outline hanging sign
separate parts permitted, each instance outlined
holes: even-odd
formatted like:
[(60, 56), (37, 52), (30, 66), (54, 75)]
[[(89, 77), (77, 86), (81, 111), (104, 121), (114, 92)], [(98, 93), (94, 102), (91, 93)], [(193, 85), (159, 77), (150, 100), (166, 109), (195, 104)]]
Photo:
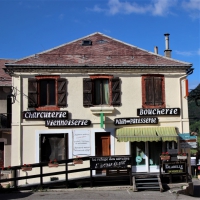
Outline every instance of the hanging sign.
[(180, 108), (157, 108), (149, 109), (151, 108), (146, 109), (140, 108), (141, 109), (137, 109), (137, 116), (151, 116), (166, 115), (175, 115), (179, 116), (180, 114)]
[(158, 124), (158, 118), (156, 117), (151, 117), (147, 118), (115, 118), (114, 120), (114, 124), (117, 125), (125, 125), (140, 124)]
[(77, 126), (89, 126), (91, 123), (91, 121), (89, 120), (71, 119), (69, 120), (59, 119), (57, 120), (46, 120), (45, 122), (45, 126), (48, 127), (62, 127)]

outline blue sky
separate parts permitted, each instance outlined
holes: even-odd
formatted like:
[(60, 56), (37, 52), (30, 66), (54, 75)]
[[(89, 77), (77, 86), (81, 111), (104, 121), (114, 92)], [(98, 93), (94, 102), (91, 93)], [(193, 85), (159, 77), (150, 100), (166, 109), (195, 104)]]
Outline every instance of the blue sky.
[(153, 52), (155, 46), (158, 46), (158, 53), (164, 56), (165, 44), (164, 33), (170, 33), (169, 46), (172, 51), (172, 58), (191, 63), (195, 69), (192, 75), (188, 76), (190, 89), (194, 89), (200, 82), (200, 0), (0, 0), (0, 58), (12, 58), (19, 59), (69, 42), (78, 39), (95, 32), (100, 32), (114, 38), (149, 51)]

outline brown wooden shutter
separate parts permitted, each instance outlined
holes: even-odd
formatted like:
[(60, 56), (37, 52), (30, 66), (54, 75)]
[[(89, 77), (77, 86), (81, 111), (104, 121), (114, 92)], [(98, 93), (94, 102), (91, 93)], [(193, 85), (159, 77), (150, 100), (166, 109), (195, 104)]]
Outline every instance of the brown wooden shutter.
[(91, 106), (93, 105), (92, 92), (92, 80), (88, 78), (84, 78), (83, 81), (83, 106)]
[(145, 89), (146, 93), (145, 98), (146, 98), (145, 100), (145, 104), (148, 105), (154, 105), (154, 90), (153, 77), (146, 77), (144, 78), (145, 84)]
[(155, 105), (162, 105), (164, 103), (162, 97), (162, 85), (163, 77), (154, 77), (154, 101)]
[(28, 80), (28, 106), (29, 108), (34, 107), (38, 107), (38, 83), (36, 79), (35, 78), (31, 78), (29, 79)]
[(67, 80), (62, 78), (61, 78), (57, 80), (57, 95), (58, 101), (57, 106), (64, 107), (62, 106), (66, 107), (67, 105), (67, 98), (66, 100), (67, 96), (66, 98), (67, 94), (66, 95), (67, 91)]
[(112, 100), (111, 104), (117, 106), (121, 105), (121, 88), (120, 79), (117, 77), (112, 79), (111, 80), (112, 86), (111, 84), (112, 92)]

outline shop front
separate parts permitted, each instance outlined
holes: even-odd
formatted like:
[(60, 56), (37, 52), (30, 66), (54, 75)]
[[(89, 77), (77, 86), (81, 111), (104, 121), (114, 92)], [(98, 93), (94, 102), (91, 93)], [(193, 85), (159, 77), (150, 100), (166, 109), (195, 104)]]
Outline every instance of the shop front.
[(116, 136), (118, 140), (118, 142), (129, 142), (130, 144), (130, 154), (132, 157), (133, 162), (132, 165), (132, 172), (144, 172), (148, 173), (153, 172), (159, 172), (160, 156), (162, 152), (170, 151), (172, 149), (177, 149), (177, 141), (178, 135), (177, 135), (175, 127), (150, 127), (146, 128), (120, 128), (116, 130)]

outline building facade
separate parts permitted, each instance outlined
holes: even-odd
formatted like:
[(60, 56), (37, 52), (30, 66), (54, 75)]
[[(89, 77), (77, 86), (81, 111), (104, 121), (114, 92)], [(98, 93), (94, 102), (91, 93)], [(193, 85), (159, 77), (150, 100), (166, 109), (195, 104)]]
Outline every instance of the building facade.
[(13, 99), (11, 93), (12, 95), (12, 89), (11, 85), (12, 85), (11, 77), (8, 73), (7, 75), (3, 69), (4, 67), (5, 69), (5, 63), (7, 62), (11, 62), (11, 60), (1, 59), (0, 60), (0, 167), (6, 166), (10, 166), (11, 164), (11, 129), (12, 107), (12, 103)]
[[(88, 156), (131, 155), (133, 159), (132, 172), (159, 172), (159, 156), (161, 152), (179, 150), (178, 134), (189, 132), (189, 127), (187, 98), (187, 73), (191, 68), (192, 64), (172, 59), (170, 50), (166, 44), (165, 56), (161, 56), (156, 52), (150, 52), (99, 33), (95, 33), (43, 52), (5, 64), (6, 70), (12, 77), (12, 86), (18, 91), (15, 95), (16, 100), (12, 107), (13, 112), (12, 123), (12, 166), (49, 161), (55, 159), (60, 160), (70, 158)], [(81, 166), (70, 164), (68, 169), (74, 169)], [(88, 175), (90, 172), (74, 175), (78, 177)], [(84, 162), (82, 166), (89, 166), (89, 162)], [(63, 170), (64, 166), (60, 165), (57, 170)], [(166, 34), (167, 40), (170, 35)], [(103, 173), (94, 171), (93, 173)]]

